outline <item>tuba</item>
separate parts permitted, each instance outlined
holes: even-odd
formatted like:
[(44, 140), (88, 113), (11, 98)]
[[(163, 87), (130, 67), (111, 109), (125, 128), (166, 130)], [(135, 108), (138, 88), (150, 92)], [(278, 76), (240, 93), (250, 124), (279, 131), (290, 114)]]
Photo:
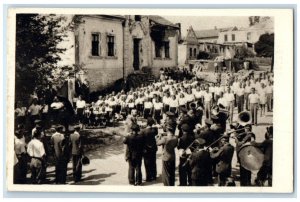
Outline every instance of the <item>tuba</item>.
[(251, 115), (248, 111), (242, 111), (244, 112), (240, 112), (238, 115), (237, 122), (240, 124), (238, 125), (245, 126), (249, 124), (251, 124), (252, 120)]

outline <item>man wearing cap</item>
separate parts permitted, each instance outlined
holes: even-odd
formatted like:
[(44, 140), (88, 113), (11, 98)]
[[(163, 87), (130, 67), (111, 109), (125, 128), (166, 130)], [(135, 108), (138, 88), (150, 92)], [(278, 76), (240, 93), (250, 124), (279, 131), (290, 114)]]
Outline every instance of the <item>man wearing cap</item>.
[(138, 186), (142, 184), (142, 173), (141, 169), (143, 152), (144, 146), (144, 137), (138, 133), (140, 129), (137, 124), (133, 124), (131, 127), (131, 131), (130, 135), (125, 137), (123, 143), (127, 145), (126, 160), (129, 164), (129, 170), (128, 174), (129, 184), (133, 185)]
[(167, 115), (164, 125), (163, 123), (163, 128), (166, 133), (167, 129), (165, 128), (169, 127), (173, 128), (173, 132), (174, 134), (177, 126), (176, 117), (175, 119), (175, 114), (171, 112), (167, 112), (166, 115)]
[(80, 126), (78, 125), (73, 127), (74, 129), (69, 132), (72, 132), (70, 136), (71, 150), (73, 166), (73, 177), (75, 182), (77, 182), (81, 180), (82, 170), (82, 166), (81, 159), (83, 151), (82, 145), (81, 136), (79, 133), (80, 129)]
[(178, 143), (178, 139), (175, 136), (173, 131), (173, 127), (169, 125), (167, 125), (166, 130), (167, 134), (168, 135), (164, 136), (157, 137), (156, 142), (158, 146), (162, 145), (163, 146), (162, 163), (162, 179), (164, 186), (174, 186), (175, 184), (175, 170), (176, 162), (175, 149)]
[(179, 186), (185, 186), (190, 185), (192, 184), (191, 177), (191, 171), (190, 166), (186, 163), (188, 156), (186, 152), (184, 152), (189, 146), (194, 140), (195, 139), (194, 135), (191, 131), (190, 126), (186, 123), (185, 123), (181, 126), (182, 134), (178, 140), (178, 144), (177, 148), (180, 150), (181, 154), (179, 160)]
[(204, 139), (199, 138), (196, 143), (196, 147), (189, 158), (189, 166), (190, 164), (192, 174), (191, 175), (192, 182), (192, 186), (208, 186), (208, 185), (210, 181), (209, 176), (211, 176), (212, 170), (212, 168), (210, 154), (207, 150), (204, 149), (205, 141)]
[(52, 136), (51, 138), (51, 142), (54, 148), (55, 160), (56, 160), (55, 165), (55, 180), (56, 184), (65, 184), (67, 172), (67, 167), (64, 156), (64, 149), (66, 142), (64, 134), (62, 132), (63, 127), (64, 126), (58, 125), (55, 127), (56, 131)]
[(221, 186), (225, 186), (227, 178), (231, 175), (232, 165), (232, 160), (234, 151), (234, 147), (229, 143), (229, 137), (227, 136), (223, 136), (220, 141), (220, 145), (221, 145), (219, 150), (214, 150), (216, 149), (211, 150), (211, 158), (217, 160), (216, 171), (218, 174), (218, 185)]
[(141, 130), (140, 135), (143, 136), (145, 141), (143, 155), (144, 159), (144, 163), (146, 172), (146, 181), (150, 181), (155, 180), (157, 175), (156, 158), (157, 147), (156, 142), (155, 136), (158, 134), (158, 130), (157, 127), (153, 127), (154, 123), (154, 122), (153, 118), (149, 117), (147, 120), (147, 126), (145, 129)]

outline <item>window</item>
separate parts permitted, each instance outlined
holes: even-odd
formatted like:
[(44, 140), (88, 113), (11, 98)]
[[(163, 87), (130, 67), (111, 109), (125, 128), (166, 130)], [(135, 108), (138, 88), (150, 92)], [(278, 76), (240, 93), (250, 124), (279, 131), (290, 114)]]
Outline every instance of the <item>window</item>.
[(170, 58), (170, 51), (169, 42), (165, 42), (164, 46), (165, 44), (164, 48), (165, 52), (165, 58)]
[(232, 41), (235, 41), (235, 34), (232, 34)]
[(192, 48), (190, 48), (189, 55), (191, 59), (192, 57)]
[(141, 15), (135, 15), (134, 18), (135, 16), (135, 21), (141, 21)]
[(248, 32), (247, 35), (247, 40), (251, 40), (251, 32)]
[(224, 40), (225, 42), (228, 41), (228, 36), (226, 35), (224, 35)]
[(161, 43), (157, 41), (155, 43), (155, 57), (157, 58), (161, 58)]
[(114, 50), (115, 46), (115, 37), (110, 35), (108, 37), (107, 35), (107, 40), (108, 50), (107, 55), (110, 56), (115, 56)]
[(100, 55), (99, 46), (99, 34), (92, 34), (92, 56), (98, 56)]
[(196, 57), (196, 48), (194, 48), (194, 57)]

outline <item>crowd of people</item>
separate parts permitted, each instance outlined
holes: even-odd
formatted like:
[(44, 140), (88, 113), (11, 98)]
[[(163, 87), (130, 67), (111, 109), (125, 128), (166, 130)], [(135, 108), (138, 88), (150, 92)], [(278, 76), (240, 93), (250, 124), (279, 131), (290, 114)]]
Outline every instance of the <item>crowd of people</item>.
[[(147, 86), (142, 86), (128, 91), (114, 92), (101, 96), (97, 100), (90, 102), (80, 95), (70, 103), (52, 93), (52, 97), (32, 95), (32, 101), (27, 109), (17, 102), (16, 110), (15, 151), (17, 163), (16, 173), (18, 183), (23, 183), (27, 170), (22, 169), (29, 160), (33, 183), (41, 183), (46, 176), (47, 159), (49, 155), (47, 139), (44, 130), (48, 128), (55, 128), (55, 133), (50, 137), (56, 161), (56, 183), (65, 183), (66, 166), (73, 154), (74, 181), (80, 180), (81, 166), (76, 166), (81, 163), (82, 152), (79, 132), (80, 128), (106, 126), (120, 120), (126, 120), (128, 136), (124, 141), (127, 146), (126, 158), (129, 163), (129, 184), (141, 185), (141, 162), (143, 158), (146, 166), (146, 181), (156, 180), (156, 156), (157, 146), (164, 145), (163, 154), (163, 179), (164, 185), (174, 185), (175, 175), (175, 150), (176, 146), (181, 152), (179, 168), (180, 178), (180, 185), (207, 185), (212, 182), (213, 176), (219, 175), (219, 186), (228, 185), (231, 178), (231, 161), (233, 154), (233, 148), (229, 141), (229, 136), (224, 136), (227, 123), (234, 125), (233, 114), (235, 108), (240, 112), (247, 110), (251, 115), (251, 122), (240, 134), (236, 139), (237, 143), (242, 145), (253, 141), (255, 136), (251, 131), (252, 126), (259, 123), (258, 109), (261, 117), (265, 116), (265, 112), (273, 110), (273, 75), (265, 72), (257, 76), (229, 75), (225, 85), (221, 85), (220, 81), (213, 83), (206, 83), (198, 81), (196, 77), (191, 77), (185, 80), (179, 79), (174, 72), (162, 71), (159, 81)], [(265, 173), (258, 176), (257, 182), (261, 184), (271, 174), (269, 162), (261, 173)], [(249, 172), (241, 167), (241, 186), (249, 186)], [(32, 130), (32, 136), (26, 142), (24, 136), (25, 128)], [(75, 121), (71, 121), (81, 125), (70, 130), (68, 124), (73, 116)], [(147, 120), (147, 126), (143, 130), (144, 124), (138, 123), (138, 119)], [(269, 152), (268, 148), (271, 144), (264, 144), (262, 149)], [(273, 140), (270, 132), (266, 136), (266, 140)], [(193, 149), (188, 146), (192, 143)]]

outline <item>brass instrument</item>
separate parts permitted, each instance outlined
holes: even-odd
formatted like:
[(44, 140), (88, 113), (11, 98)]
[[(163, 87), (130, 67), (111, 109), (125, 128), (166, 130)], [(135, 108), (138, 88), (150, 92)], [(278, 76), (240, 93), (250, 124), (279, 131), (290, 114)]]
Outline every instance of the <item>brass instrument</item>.
[(240, 112), (238, 115), (238, 119), (237, 122), (242, 126), (247, 126), (245, 125), (251, 124), (252, 120), (250, 112), (246, 111), (242, 111), (244, 112)]

